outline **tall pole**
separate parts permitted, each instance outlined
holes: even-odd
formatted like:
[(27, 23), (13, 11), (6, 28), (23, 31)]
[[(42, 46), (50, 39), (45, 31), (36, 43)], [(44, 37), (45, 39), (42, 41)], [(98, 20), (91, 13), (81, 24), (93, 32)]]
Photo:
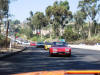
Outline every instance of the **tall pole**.
[(5, 44), (7, 50), (8, 37), (8, 30), (9, 24), (8, 17), (8, 13), (7, 15), (7, 23), (6, 34), (6, 39)]
[(2, 22), (0, 18), (0, 34), (1, 32), (1, 26)]
[(15, 33), (14, 35), (15, 37), (14, 47), (15, 49), (16, 43), (15, 44), (16, 40), (16, 28), (14, 33)]

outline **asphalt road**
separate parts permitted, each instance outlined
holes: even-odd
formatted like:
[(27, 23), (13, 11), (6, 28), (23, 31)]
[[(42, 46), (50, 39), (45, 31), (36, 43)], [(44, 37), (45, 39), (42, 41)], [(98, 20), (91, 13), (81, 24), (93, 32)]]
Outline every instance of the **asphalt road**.
[(82, 49), (78, 49), (72, 48), (72, 56), (70, 57), (62, 57), (64, 56), (60, 57), (59, 56), (57, 57), (50, 57), (48, 51), (46, 51), (43, 49), (39, 48), (35, 48), (29, 47), (27, 50), (23, 51), (23, 52), (11, 57), (7, 58), (3, 60), (0, 60), (0, 75), (6, 75), (20, 73), (27, 72), (42, 71), (60, 70), (97, 70), (99, 69), (100, 71), (100, 51), (86, 50)]

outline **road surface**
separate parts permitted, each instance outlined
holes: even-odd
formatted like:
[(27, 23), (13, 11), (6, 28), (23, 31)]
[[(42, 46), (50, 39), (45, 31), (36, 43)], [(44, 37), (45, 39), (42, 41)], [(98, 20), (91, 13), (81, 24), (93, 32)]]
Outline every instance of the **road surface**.
[(23, 52), (11, 57), (7, 58), (3, 60), (0, 60), (0, 75), (6, 75), (20, 73), (27, 72), (42, 71), (60, 70), (88, 70), (86, 69), (91, 70), (97, 70), (99, 69), (100, 71), (100, 51), (90, 50), (79, 49), (73, 48), (72, 51), (72, 56), (70, 57), (50, 57), (48, 51), (43, 50), (45, 49), (37, 48), (29, 47), (27, 50), (23, 51)]

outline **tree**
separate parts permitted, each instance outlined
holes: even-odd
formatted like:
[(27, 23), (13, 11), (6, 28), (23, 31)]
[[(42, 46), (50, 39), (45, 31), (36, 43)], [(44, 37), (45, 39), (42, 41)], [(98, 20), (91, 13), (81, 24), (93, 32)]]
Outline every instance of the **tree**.
[(30, 11), (30, 16), (31, 17), (27, 18), (28, 23), (27, 23), (33, 31), (34, 29), (32, 22), (33, 12), (34, 11)]
[(34, 16), (33, 15), (33, 11), (30, 11), (30, 17)]
[[(30, 38), (33, 37), (32, 29), (29, 27), (25, 27), (22, 31), (22, 33), (26, 35), (28, 40)], [(27, 29), (27, 30), (26, 31), (26, 29)], [(20, 31), (21, 33), (21, 30)]]
[(40, 29), (47, 24), (46, 23), (45, 21), (46, 19), (45, 15), (41, 12), (36, 12), (32, 18), (32, 23), (36, 29)]
[(75, 28), (77, 31), (79, 35), (81, 31), (81, 33), (83, 38), (84, 38), (84, 32), (85, 34), (84, 29), (84, 25), (83, 25), (85, 22), (86, 16), (87, 15), (80, 11), (77, 11), (74, 15), (75, 24)]
[(54, 35), (59, 36), (60, 35), (59, 31), (61, 31), (59, 30), (64, 28), (66, 23), (68, 23), (68, 21), (72, 18), (72, 14), (70, 10), (69, 12), (69, 5), (67, 0), (63, 1), (59, 1), (61, 2), (55, 1), (53, 5), (54, 6), (48, 6), (46, 10), (46, 14), (48, 18), (49, 22), (49, 25), (51, 22), (53, 30), (57, 32), (55, 32), (56, 34)]
[(80, 36), (80, 35), (74, 32), (73, 32), (72, 28), (69, 28), (65, 29), (63, 36), (63, 38), (67, 41), (71, 41), (78, 40)]
[(1, 34), (1, 29), (2, 19), (5, 18), (3, 17), (7, 15), (9, 8), (9, 6), (10, 0), (0, 0), (0, 32)]
[(41, 34), (41, 29), (47, 25), (48, 23), (48, 21), (45, 15), (41, 12), (37, 12), (33, 15), (32, 20), (32, 24), (36, 31), (39, 30)]
[(9, 25), (9, 29), (12, 33), (12, 30), (14, 32), (17, 27), (18, 31), (20, 27), (19, 23), (20, 25), (20, 21), (16, 19), (17, 20), (9, 20), (10, 26)]
[(18, 20), (16, 20), (12, 22), (14, 23), (12, 24), (16, 25), (20, 24), (20, 21)]
[(98, 9), (98, 5), (97, 2), (100, 1), (100, 0), (81, 0), (80, 2), (79, 0), (79, 5), (78, 6), (83, 13), (86, 14), (86, 18), (89, 22), (89, 27), (88, 38), (91, 38), (93, 31), (92, 33), (93, 22), (95, 19), (97, 15), (99, 7)]

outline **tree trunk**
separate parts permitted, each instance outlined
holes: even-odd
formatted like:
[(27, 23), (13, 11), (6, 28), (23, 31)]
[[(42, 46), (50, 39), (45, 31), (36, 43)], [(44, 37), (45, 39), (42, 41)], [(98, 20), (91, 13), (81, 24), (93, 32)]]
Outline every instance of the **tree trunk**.
[(9, 27), (8, 15), (7, 16), (7, 24), (6, 35), (6, 39), (5, 46), (7, 50), (7, 46), (8, 38), (8, 25)]
[(97, 26), (98, 25), (94, 24), (94, 30), (95, 28), (94, 33), (95, 34), (97, 34)]
[(59, 32), (60, 38), (62, 36), (63, 32), (62, 31), (63, 29), (60, 24), (60, 29), (59, 27), (60, 31), (60, 34)]
[(40, 28), (40, 35), (42, 41), (42, 32)]
[(91, 25), (89, 21), (89, 28), (88, 35), (88, 39), (92, 38), (91, 37)]
[(95, 34), (97, 34), (97, 29), (95, 27)]
[(1, 22), (0, 24), (0, 35), (1, 33)]
[(0, 35), (1, 33), (1, 22), (0, 24)]
[(86, 38), (85, 35), (86, 37), (85, 33), (84, 26), (82, 24), (82, 35), (83, 39), (87, 39)]
[[(50, 39), (52, 39), (51, 33), (52, 33), (52, 30), (50, 31), (49, 29)], [(51, 25), (49, 21), (50, 29), (52, 29), (52, 25), (52, 23)]]

